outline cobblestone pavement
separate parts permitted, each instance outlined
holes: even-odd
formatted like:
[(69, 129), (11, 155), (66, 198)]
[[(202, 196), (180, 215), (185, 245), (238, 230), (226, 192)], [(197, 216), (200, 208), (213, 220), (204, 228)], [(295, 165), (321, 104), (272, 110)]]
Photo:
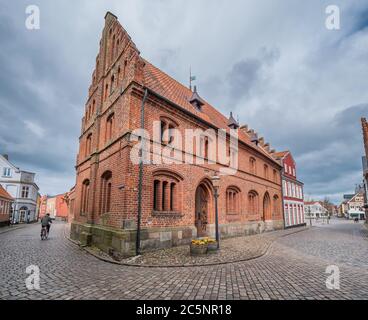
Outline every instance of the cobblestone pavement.
[[(207, 265), (217, 264), (249, 260), (259, 257), (266, 253), (270, 245), (277, 239), (286, 236), (290, 234), (307, 230), (307, 227), (300, 227), (295, 228), (270, 232), (249, 236), (232, 238), (221, 240), (221, 249), (215, 254), (208, 254), (201, 256), (191, 256), (189, 245), (180, 246), (171, 248), (144, 253), (142, 256), (125, 259), (120, 262), (131, 265), (158, 266), (174, 266)], [(97, 255), (101, 255), (105, 258), (109, 258), (109, 256), (98, 252)]]
[[(368, 279), (367, 230), (360, 224), (355, 224), (350, 221), (333, 221), (328, 225), (322, 225), (278, 239), (271, 246), (265, 255), (257, 259), (241, 262), (210, 266), (159, 268), (149, 268), (117, 265), (104, 262), (92, 256), (65, 239), (64, 234), (65, 224), (55, 223), (52, 227), (50, 238), (46, 241), (39, 241), (39, 225), (32, 225), (16, 230), (0, 234), (0, 299), (368, 299)], [(329, 264), (335, 264), (341, 269), (340, 290), (330, 290), (326, 288), (325, 282), (328, 275), (324, 272)], [(38, 265), (41, 273), (40, 290), (28, 290), (25, 285), (26, 269), (30, 265)]]

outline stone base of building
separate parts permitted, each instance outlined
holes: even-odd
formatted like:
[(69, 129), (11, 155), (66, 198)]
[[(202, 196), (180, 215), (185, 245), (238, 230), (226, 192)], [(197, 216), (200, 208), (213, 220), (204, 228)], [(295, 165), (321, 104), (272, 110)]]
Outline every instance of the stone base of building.
[(285, 226), (285, 229), (287, 229), (299, 227), (306, 226), (307, 224), (305, 221), (304, 223), (287, 226)]
[[(117, 253), (123, 257), (135, 256), (136, 234), (136, 229), (118, 229), (100, 225), (84, 224), (75, 221), (71, 223), (71, 239), (78, 241), (83, 246), (94, 246), (107, 253)], [(190, 244), (191, 240), (197, 236), (197, 229), (193, 226), (181, 226), (179, 227), (161, 227), (143, 228), (141, 231), (141, 251), (144, 252), (173, 247), (181, 245)], [(220, 236), (222, 239), (239, 236), (244, 236), (257, 234), (268, 231), (283, 229), (283, 220), (276, 221), (258, 221), (242, 223), (231, 223), (219, 226)], [(215, 238), (215, 224), (207, 225), (207, 234), (211, 237)]]
[(4, 221), (0, 221), (0, 227), (10, 226), (8, 225), (10, 225), (10, 221), (8, 220)]

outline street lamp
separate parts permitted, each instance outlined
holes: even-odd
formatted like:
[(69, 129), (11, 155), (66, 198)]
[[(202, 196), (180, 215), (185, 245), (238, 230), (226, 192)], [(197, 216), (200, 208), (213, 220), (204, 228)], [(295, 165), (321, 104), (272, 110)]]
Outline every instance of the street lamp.
[(218, 219), (218, 199), (219, 193), (218, 195), (218, 190), (220, 183), (220, 177), (219, 177), (216, 172), (215, 175), (211, 177), (212, 182), (214, 189), (215, 207), (215, 231), (216, 235), (217, 249), (219, 249), (219, 238)]
[(311, 209), (308, 205), (307, 209), (308, 207), (308, 213), (310, 224), (311, 227), (312, 225), (312, 223), (311, 218), (312, 220), (311, 215)]

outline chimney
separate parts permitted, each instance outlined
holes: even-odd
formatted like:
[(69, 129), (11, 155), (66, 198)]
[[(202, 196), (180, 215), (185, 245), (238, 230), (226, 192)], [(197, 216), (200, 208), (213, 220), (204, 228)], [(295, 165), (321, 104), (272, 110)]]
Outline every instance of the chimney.
[(9, 158), (8, 154), (3, 154), (3, 157), (7, 160), (9, 160)]

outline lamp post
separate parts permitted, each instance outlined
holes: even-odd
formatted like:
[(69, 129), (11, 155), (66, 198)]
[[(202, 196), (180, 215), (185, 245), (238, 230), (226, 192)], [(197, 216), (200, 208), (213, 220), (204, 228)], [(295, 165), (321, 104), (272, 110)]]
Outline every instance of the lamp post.
[(311, 215), (311, 210), (309, 206), (308, 207), (308, 217), (309, 215), (310, 226), (312, 226), (312, 223), (311, 218), (312, 220)]
[(219, 249), (219, 237), (218, 218), (218, 195), (219, 197), (218, 190), (220, 182), (220, 178), (215, 172), (215, 175), (211, 177), (212, 182), (214, 189), (215, 207), (215, 231), (216, 235), (217, 249)]

